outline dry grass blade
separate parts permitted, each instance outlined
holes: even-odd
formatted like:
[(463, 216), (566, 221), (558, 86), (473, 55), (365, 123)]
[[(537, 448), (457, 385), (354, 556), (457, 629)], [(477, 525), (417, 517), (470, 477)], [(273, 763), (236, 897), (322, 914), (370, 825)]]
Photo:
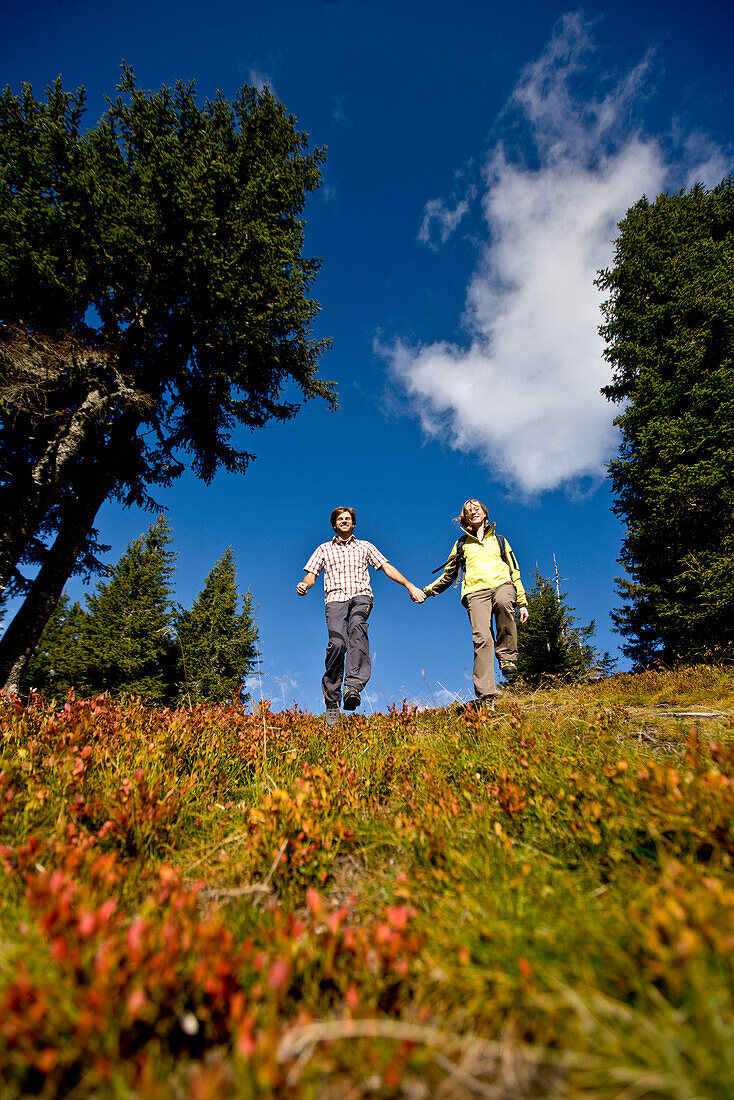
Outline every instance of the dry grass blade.
[[(432, 1061), (448, 1075), (435, 1094), (438, 1099), (470, 1094), (490, 1100), (502, 1100), (539, 1097), (547, 1092), (552, 1083), (573, 1059), (540, 1047), (520, 1043), (509, 1037), (498, 1040), (488, 1040), (476, 1035), (461, 1035), (426, 1026), (385, 1019), (352, 1019), (316, 1023), (292, 1029), (282, 1037), (275, 1056), (280, 1064), (295, 1060), (287, 1078), (289, 1086), (294, 1086), (319, 1044), (351, 1040), (377, 1039), (407, 1043), (433, 1048)], [(460, 1060), (455, 1061), (446, 1054), (447, 1049), (457, 1051)]]
[(189, 865), (184, 872), (184, 876), (189, 876), (194, 869), (201, 864), (207, 861), (214, 852), (229, 845), (245, 839), (249, 836), (247, 831), (239, 831), (222, 840), (219, 840), (207, 849), (204, 854)]
[(228, 888), (204, 887), (200, 892), (200, 897), (207, 899), (220, 900), (269, 893), (271, 889), (270, 884), (273, 876), (282, 858), (288, 843), (287, 837), (282, 843), (276, 856), (265, 878), (262, 883), (255, 883), (240, 887)]
[[(446, 1049), (459, 1048), (471, 1048), (476, 1055), (498, 1061), (504, 1057), (509, 1040), (490, 1040), (474, 1035), (462, 1035), (427, 1026), (380, 1018), (348, 1019), (318, 1022), (293, 1028), (287, 1031), (280, 1041), (277, 1052), (277, 1060), (283, 1063), (298, 1057), (303, 1050), (321, 1043), (353, 1039), (384, 1039)], [(559, 1063), (565, 1060), (539, 1047), (513, 1043), (514, 1048), (530, 1063)]]

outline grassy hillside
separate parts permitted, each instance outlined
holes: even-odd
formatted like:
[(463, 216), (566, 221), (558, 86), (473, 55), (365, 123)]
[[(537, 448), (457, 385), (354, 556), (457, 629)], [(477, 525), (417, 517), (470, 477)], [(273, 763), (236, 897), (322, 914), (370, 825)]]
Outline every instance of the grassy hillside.
[(54, 707), (2, 704), (0, 748), (0, 1093), (3, 1097), (138, 1098), (443, 1098), (734, 1097), (734, 671), (698, 668), (672, 673), (619, 676), (595, 685), (504, 695), (494, 716), (402, 709), (383, 716), (345, 718), (334, 732), (308, 713), (226, 708), (163, 711), (101, 698)]

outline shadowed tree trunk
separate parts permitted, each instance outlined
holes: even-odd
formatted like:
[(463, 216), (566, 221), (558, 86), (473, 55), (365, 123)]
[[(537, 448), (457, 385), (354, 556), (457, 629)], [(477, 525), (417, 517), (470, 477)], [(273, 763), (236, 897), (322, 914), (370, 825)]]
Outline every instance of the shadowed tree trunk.
[(0, 530), (0, 588), (6, 587), (25, 549), (50, 505), (58, 496), (59, 487), (65, 483), (68, 472), (80, 458), (90, 432), (106, 402), (100, 390), (94, 390), (87, 397), (71, 418), (49, 443), (34, 467), (22, 481), (6, 488), (3, 494), (3, 509), (6, 519)]
[[(126, 385), (116, 367), (108, 362), (108, 356), (92, 350), (79, 353), (78, 348), (75, 354), (57, 354), (55, 367), (61, 364), (67, 373), (71, 370), (87, 370), (91, 363), (98, 374), (76, 406), (40, 448), (40, 455), (19, 475), (10, 478), (0, 493), (0, 592), (5, 591), (26, 550), (46, 515), (74, 474), (74, 470), (91, 449), (96, 451), (94, 433), (113, 410), (115, 404), (123, 404), (133, 409), (146, 402)], [(26, 374), (16, 368), (17, 383), (8, 380), (0, 389), (8, 397), (17, 399), (16, 389), (39, 390), (36, 378), (29, 375), (28, 362), (30, 354), (24, 346)], [(34, 361), (30, 364), (38, 369), (38, 364)]]
[(28, 661), (34, 652), (46, 624), (56, 606), (96, 516), (110, 489), (110, 479), (101, 478), (69, 504), (47, 559), (34, 580), (26, 597), (0, 641), (0, 683), (7, 691), (18, 694), (22, 675)]
[(31, 585), (26, 597), (0, 640), (0, 687), (18, 695), (24, 669), (37, 645), (47, 621), (53, 612), (93, 526), (97, 512), (119, 480), (120, 469), (124, 468), (131, 430), (135, 439), (135, 424), (129, 415), (118, 423), (116, 432), (105, 447), (105, 463), (96, 463), (79, 482), (65, 507), (56, 538), (49, 550), (45, 561)]

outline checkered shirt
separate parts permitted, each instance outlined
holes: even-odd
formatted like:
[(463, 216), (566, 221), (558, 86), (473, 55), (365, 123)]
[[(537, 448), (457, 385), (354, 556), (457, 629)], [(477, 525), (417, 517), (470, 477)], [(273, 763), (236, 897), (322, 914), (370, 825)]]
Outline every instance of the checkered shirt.
[(338, 601), (346, 601), (358, 595), (373, 596), (369, 578), (368, 565), (380, 570), (389, 560), (372, 544), (358, 539), (353, 535), (345, 541), (336, 536), (330, 542), (321, 544), (311, 556), (304, 567), (304, 571), (317, 575), (324, 569), (324, 584), (325, 602)]

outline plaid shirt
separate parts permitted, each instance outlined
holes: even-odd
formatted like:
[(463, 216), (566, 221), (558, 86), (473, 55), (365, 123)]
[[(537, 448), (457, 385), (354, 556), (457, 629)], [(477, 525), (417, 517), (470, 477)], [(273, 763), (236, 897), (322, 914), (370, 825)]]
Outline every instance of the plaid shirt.
[(380, 570), (389, 560), (371, 543), (357, 539), (353, 534), (345, 541), (336, 536), (328, 543), (324, 543), (317, 547), (304, 567), (305, 572), (317, 575), (324, 569), (324, 583), (325, 601), (346, 601), (358, 595), (373, 596), (369, 578), (368, 565)]

